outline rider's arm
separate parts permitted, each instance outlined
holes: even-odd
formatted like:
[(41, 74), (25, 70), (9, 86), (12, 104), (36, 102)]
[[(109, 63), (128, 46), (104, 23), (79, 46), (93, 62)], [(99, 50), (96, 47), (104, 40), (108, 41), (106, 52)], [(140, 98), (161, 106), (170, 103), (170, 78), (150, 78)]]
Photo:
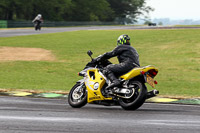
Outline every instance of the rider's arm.
[(110, 52), (107, 52), (102, 55), (102, 58), (105, 59), (109, 59), (118, 55), (121, 54), (122, 51), (120, 47), (121, 46), (117, 46), (115, 49)]
[(32, 22), (34, 23), (35, 22), (35, 18)]
[(34, 23), (37, 19), (37, 15), (32, 22)]

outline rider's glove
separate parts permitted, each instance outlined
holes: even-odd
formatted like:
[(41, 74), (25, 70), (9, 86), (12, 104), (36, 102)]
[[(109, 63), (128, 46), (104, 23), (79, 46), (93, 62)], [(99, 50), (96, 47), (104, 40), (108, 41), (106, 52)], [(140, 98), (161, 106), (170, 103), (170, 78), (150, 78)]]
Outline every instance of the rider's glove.
[(94, 63), (99, 62), (101, 61), (103, 56), (101, 55), (91, 61)]

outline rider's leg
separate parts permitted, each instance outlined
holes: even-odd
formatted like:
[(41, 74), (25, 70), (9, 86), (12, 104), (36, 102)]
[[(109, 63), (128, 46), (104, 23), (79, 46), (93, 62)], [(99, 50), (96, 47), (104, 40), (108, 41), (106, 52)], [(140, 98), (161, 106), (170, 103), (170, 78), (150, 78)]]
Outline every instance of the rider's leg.
[(120, 84), (120, 80), (116, 78), (116, 77), (113, 72), (109, 71), (108, 71), (107, 75), (106, 75), (109, 80), (110, 80), (111, 84), (105, 88), (107, 89), (119, 86)]
[(118, 64), (111, 64), (106, 67), (105, 66), (105, 70), (104, 73), (107, 78), (111, 81), (111, 84), (107, 87), (105, 88), (112, 88), (120, 85), (120, 80), (115, 76), (118, 75), (116, 76), (121, 76), (121, 75), (126, 73), (131, 70), (134, 66), (130, 64), (122, 63)]

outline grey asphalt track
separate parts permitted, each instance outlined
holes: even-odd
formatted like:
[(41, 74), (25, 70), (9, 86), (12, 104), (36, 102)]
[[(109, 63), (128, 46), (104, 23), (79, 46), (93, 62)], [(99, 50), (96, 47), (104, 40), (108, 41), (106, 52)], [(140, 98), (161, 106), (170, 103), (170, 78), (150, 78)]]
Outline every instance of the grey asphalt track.
[(166, 104), (145, 103), (142, 107), (135, 111), (124, 111), (121, 107), (117, 106), (108, 106), (87, 104), (84, 108), (71, 108), (67, 102), (67, 99), (48, 99), (40, 98), (18, 97), (12, 97), (0, 96), (0, 133), (67, 133), (146, 133), (170, 133), (168, 132), (177, 133), (199, 133), (200, 129), (200, 106), (194, 105)]
[(133, 29), (131, 28), (138, 29), (136, 28), (140, 29), (145, 27), (138, 26), (140, 27), (128, 26), (89, 26), (87, 27), (70, 27), (54, 28), (42, 28), (42, 30), (40, 31), (36, 31), (32, 28), (25, 28), (9, 29), (4, 29), (0, 30), (0, 37), (4, 37), (19, 36), (27, 35), (42, 34), (48, 33), (65, 32), (70, 31), (87, 30), (101, 30), (118, 29)]
[(42, 30), (40, 31), (35, 31), (34, 28), (26, 28), (8, 29), (0, 29), (0, 37), (4, 37), (21, 36), (27, 35), (44, 34), (48, 33), (65, 32), (70, 31), (87, 30), (105, 30), (122, 29), (154, 29), (183, 29), (187, 28), (196, 29), (198, 28), (199, 29), (200, 27), (178, 27), (160, 26), (153, 26), (155, 27), (149, 26), (89, 26), (85, 27), (71, 27), (53, 28), (42, 28)]

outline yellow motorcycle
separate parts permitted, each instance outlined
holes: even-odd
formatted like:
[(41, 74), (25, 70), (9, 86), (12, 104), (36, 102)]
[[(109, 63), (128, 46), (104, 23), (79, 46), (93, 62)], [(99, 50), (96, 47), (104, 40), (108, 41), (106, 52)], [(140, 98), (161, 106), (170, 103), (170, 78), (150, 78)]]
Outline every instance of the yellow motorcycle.
[(147, 88), (145, 84), (146, 83), (147, 83), (154, 88), (157, 83), (154, 79), (158, 72), (158, 69), (151, 65), (142, 67), (137, 67), (133, 69), (127, 73), (123, 75), (119, 76), (120, 82), (121, 80), (121, 85), (108, 90), (104, 89), (110, 84), (110, 81), (104, 76), (103, 72), (103, 68), (110, 64), (111, 64), (111, 62), (107, 60), (99, 60), (97, 59), (101, 57), (100, 56), (95, 59), (92, 58), (92, 52), (88, 50), (87, 54), (91, 57), (92, 61), (87, 64), (86, 66), (78, 75), (83, 77), (83, 79), (79, 80), (72, 88), (69, 93), (68, 98), (68, 102), (71, 106), (75, 108), (79, 108), (82, 107), (88, 103), (100, 104), (105, 105), (120, 105), (123, 109), (128, 110), (135, 110), (139, 108), (144, 103), (147, 98), (150, 98), (155, 96), (160, 92), (156, 90), (155, 89), (151, 91), (147, 92)]

